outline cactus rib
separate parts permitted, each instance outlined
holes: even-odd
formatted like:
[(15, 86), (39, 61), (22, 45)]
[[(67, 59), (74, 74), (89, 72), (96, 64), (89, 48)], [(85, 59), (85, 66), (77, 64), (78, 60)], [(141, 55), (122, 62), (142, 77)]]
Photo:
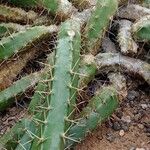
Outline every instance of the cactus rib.
[(132, 30), (133, 34), (136, 40), (149, 41), (150, 41), (150, 15), (146, 16), (145, 16), (139, 20), (134, 24), (133, 23)]
[(83, 35), (85, 39), (83, 40), (85, 40), (83, 44), (85, 51), (89, 52), (95, 55), (97, 54), (98, 47), (100, 46), (102, 37), (103, 37), (104, 33), (105, 32), (109, 22), (111, 18), (115, 13), (117, 10), (118, 3), (117, 0), (97, 0), (97, 2), (95, 8), (94, 8), (91, 16), (85, 28), (84, 35)]
[(99, 91), (97, 93), (90, 101), (88, 105), (84, 108), (82, 112), (80, 113), (79, 118), (77, 123), (71, 127), (68, 133), (68, 139), (71, 139), (67, 141), (66, 147), (69, 147), (74, 145), (76, 140), (77, 141), (79, 142), (84, 139), (88, 132), (94, 129), (112, 114), (117, 107), (118, 106), (118, 102), (117, 93), (113, 87), (111, 86), (107, 87), (105, 87)]
[(122, 20), (119, 22), (120, 28), (119, 26), (118, 36), (118, 40), (121, 50), (121, 51), (123, 54), (127, 54), (131, 53), (132, 54), (137, 53), (138, 46), (134, 40), (133, 39), (131, 34), (132, 22), (127, 20)]
[(57, 27), (53, 25), (52, 25), (48, 27), (42, 26), (37, 26), (28, 28), (24, 31), (21, 31), (17, 33), (15, 33), (8, 37), (4, 38), (0, 41), (0, 60), (9, 58), (10, 57), (15, 53), (16, 53), (21, 50), (25, 50), (33, 45), (33, 42), (37, 42), (40, 39), (44, 37), (44, 38), (49, 35), (49, 34), (57, 31)]

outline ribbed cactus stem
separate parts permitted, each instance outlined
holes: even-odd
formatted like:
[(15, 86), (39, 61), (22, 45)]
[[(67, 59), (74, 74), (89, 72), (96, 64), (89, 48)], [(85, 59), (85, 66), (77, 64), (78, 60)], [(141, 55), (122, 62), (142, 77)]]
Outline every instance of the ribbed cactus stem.
[(42, 2), (41, 0), (41, 5), (50, 12), (54, 15), (58, 16), (60, 18), (67, 18), (76, 12), (77, 12), (77, 9), (67, 0), (43, 0)]
[(82, 88), (86, 87), (91, 80), (94, 79), (95, 76), (97, 72), (97, 67), (94, 60), (94, 56), (89, 54), (90, 55), (87, 55), (83, 56), (80, 66), (80, 74), (79, 87)]
[(45, 66), (45, 68), (42, 76), (41, 79), (38, 84), (36, 88), (35, 87), (35, 92), (32, 98), (28, 108), (28, 112), (33, 115), (34, 114), (36, 114), (39, 109), (38, 107), (44, 105), (42, 104), (46, 103), (46, 98), (44, 98), (48, 96), (48, 93), (46, 92), (49, 92), (51, 87), (51, 82), (49, 81), (51, 81), (53, 77), (52, 73), (54, 64), (55, 53), (54, 52), (50, 54), (49, 53), (46, 64), (49, 64), (49, 66)]
[(27, 130), (31, 130), (31, 128), (33, 128), (31, 124), (31, 120), (27, 119), (22, 119), (22, 120), (16, 123), (15, 126), (12, 127), (11, 130), (4, 134), (0, 139), (0, 149), (6, 149), (8, 150), (15, 149), (17, 145), (19, 140)]
[(48, 27), (44, 26), (37, 26), (28, 28), (24, 31), (21, 31), (17, 33), (15, 33), (8, 37), (4, 38), (0, 41), (0, 60), (6, 59), (12, 56), (12, 55), (17, 53), (21, 50), (26, 50), (30, 47), (33, 46), (33, 42), (34, 43), (43, 38), (44, 38), (49, 35), (49, 34), (57, 31), (57, 27), (54, 25), (52, 25)]
[(150, 9), (149, 9), (145, 7), (143, 7), (139, 5), (134, 4), (130, 4), (125, 7), (120, 8), (118, 12), (118, 17), (125, 19), (129, 19), (132, 20), (136, 21), (134, 20), (139, 20), (141, 18), (146, 15), (150, 15)]
[(92, 14), (85, 28), (84, 35), (84, 40), (85, 40), (83, 44), (84, 48), (84, 51), (89, 53), (89, 52), (95, 55), (96, 55), (99, 47), (101, 43), (101, 39), (103, 38), (105, 32), (106, 32), (109, 22), (110, 21), (117, 10), (118, 6), (118, 4), (117, 0), (97, 0), (96, 5), (93, 10)]
[(13, 103), (15, 101), (12, 98), (20, 94), (21, 93), (25, 92), (25, 90), (26, 90), (30, 87), (35, 85), (41, 78), (41, 72), (37, 73), (34, 73), (24, 77), (19, 80), (18, 80), (11, 85), (11, 86), (4, 90), (0, 92), (0, 111), (4, 110), (7, 107)]
[(133, 41), (131, 30), (132, 26), (132, 22), (127, 20), (121, 20), (120, 22), (119, 20), (119, 24), (120, 28), (119, 26), (118, 37), (118, 42), (120, 46), (121, 52), (124, 54), (132, 54), (137, 53), (138, 46), (134, 40)]
[(146, 41), (150, 41), (150, 15), (147, 16), (145, 16), (139, 20), (134, 24), (133, 24), (132, 28), (132, 32), (136, 40), (148, 42)]
[(22, 23), (26, 24), (24, 23), (28, 23), (28, 24), (33, 22), (38, 16), (34, 11), (31, 11), (27, 12), (20, 8), (14, 8), (4, 5), (1, 4), (0, 7), (0, 21), (4, 21), (8, 22), (9, 21)]
[(138, 59), (131, 58), (126, 56), (124, 56), (118, 53), (101, 53), (103, 54), (98, 54), (95, 59), (98, 70), (101, 73), (105, 72), (106, 73), (113, 71), (117, 71), (130, 73), (131, 75), (135, 76), (135, 75), (143, 78), (146, 82), (150, 84), (150, 64), (147, 63)]
[(94, 97), (90, 100), (89, 104), (84, 108), (80, 114), (77, 119), (77, 123), (74, 124), (76, 125), (72, 125), (72, 126), (68, 132), (68, 138), (69, 140), (67, 142), (66, 147), (70, 147), (84, 139), (88, 133), (88, 132), (93, 130), (105, 120), (111, 116), (111, 115), (117, 107), (118, 105), (118, 99), (117, 95), (118, 95), (114, 88), (111, 86), (107, 86), (109, 87), (105, 87), (97, 92)]
[(19, 24), (13, 23), (0, 23), (0, 38), (6, 36), (8, 36), (14, 32), (21, 31), (21, 30), (25, 30), (27, 27), (28, 26), (23, 26)]
[(143, 5), (145, 7), (150, 8), (150, 0), (144, 0)]
[[(77, 87), (74, 87), (74, 85), (77, 85), (77, 79), (75, 75), (78, 74), (78, 63), (80, 59), (79, 55), (80, 49), (80, 24), (75, 20), (69, 20), (61, 24), (60, 30), (58, 36), (58, 44), (56, 50), (56, 55), (54, 71), (53, 77), (52, 86), (50, 90), (51, 91), (51, 95), (47, 97), (47, 101), (48, 105), (51, 109), (47, 109), (47, 111), (43, 114), (45, 114), (43, 122), (45, 122), (44, 123), (40, 125), (40, 131), (39, 129), (40, 134), (36, 134), (40, 138), (34, 140), (32, 146), (31, 150), (34, 149), (44, 150), (45, 149), (55, 150), (64, 149), (64, 137), (63, 136), (67, 127), (69, 123), (70, 122), (66, 122), (66, 117), (67, 119), (69, 114), (70, 116), (70, 111), (69, 106), (73, 103), (74, 97), (76, 93)], [(58, 114), (60, 115), (55, 115)]]

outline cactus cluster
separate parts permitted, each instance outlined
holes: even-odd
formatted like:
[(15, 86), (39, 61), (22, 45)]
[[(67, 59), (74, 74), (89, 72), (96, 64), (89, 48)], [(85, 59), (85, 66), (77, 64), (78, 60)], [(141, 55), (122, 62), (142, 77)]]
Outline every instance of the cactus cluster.
[[(121, 4), (118, 0), (52, 0), (7, 0), (7, 5), (4, 1), (0, 5), (0, 111), (5, 110), (13, 104), (16, 98), (18, 98), (30, 88), (35, 89), (27, 110), (26, 116), (13, 126), (11, 130), (0, 138), (0, 148), (11, 150), (62, 150), (74, 147), (76, 143), (80, 142), (86, 137), (88, 132), (94, 130), (97, 126), (110, 117), (117, 107), (119, 103), (127, 94), (126, 83), (123, 73), (127, 73), (141, 77), (150, 85), (150, 65), (143, 61), (128, 57), (123, 55), (135, 54), (139, 51), (137, 41), (143, 42), (149, 42), (150, 38), (149, 17), (150, 11), (148, 7), (147, 8), (137, 5), (125, 6), (115, 15), (118, 9), (118, 3)], [(95, 77), (98, 73), (108, 73), (109, 83), (98, 89), (88, 103), (78, 115), (76, 115), (78, 95), (84, 91)], [(116, 22), (112, 21), (114, 17), (125, 18), (116, 24), (119, 25), (117, 45), (120, 45), (120, 50), (122, 54), (118, 53), (114, 45), (114, 50), (110, 50), (104, 43), (105, 36), (109, 34), (109, 25)], [(41, 64), (40, 71), (34, 71), (26, 74), (23, 69), (29, 61), (31, 61), (41, 52), (47, 57), (38, 64)], [(129, 16), (123, 13), (130, 11), (139, 12), (138, 17)], [(102, 49), (106, 52), (97, 54)], [(121, 74), (111, 73), (120, 71)], [(18, 79), (18, 77), (23, 74), (24, 76)], [(144, 13), (145, 18), (141, 18)], [(124, 19), (132, 19), (130, 21)], [(48, 47), (48, 51), (44, 50)]]

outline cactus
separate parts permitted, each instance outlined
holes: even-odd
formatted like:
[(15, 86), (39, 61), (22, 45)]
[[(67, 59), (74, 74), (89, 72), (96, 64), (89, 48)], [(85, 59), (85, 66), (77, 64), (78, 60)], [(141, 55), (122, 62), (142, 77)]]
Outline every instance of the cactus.
[(4, 63), (0, 66), (0, 91), (1, 91), (10, 86), (16, 78), (17, 76), (20, 72), (27, 64), (29, 61), (34, 59), (35, 58), (35, 54), (40, 51), (38, 50), (40, 49), (34, 47), (30, 49), (29, 50), (19, 54), (17, 57), (10, 59)]
[(94, 61), (94, 56), (92, 55), (87, 55), (83, 56), (80, 67), (80, 74), (79, 87), (82, 88), (86, 87), (90, 81), (94, 78), (97, 72), (97, 67)]
[(38, 73), (34, 73), (24, 77), (19, 80), (18, 80), (12, 85), (6, 89), (0, 92), (0, 111), (4, 110), (5, 108), (14, 102), (14, 100), (12, 98), (20, 94), (21, 93), (25, 92), (25, 90), (26, 90), (30, 87), (35, 85), (41, 78), (41, 74), (40, 72)]
[(139, 20), (134, 24), (133, 23), (132, 30), (133, 34), (136, 40), (146, 41), (144, 42), (149, 41), (150, 41), (150, 15), (146, 16), (145, 16)]
[(111, 86), (107, 87), (105, 87), (99, 91), (97, 93), (90, 101), (88, 105), (84, 108), (80, 114), (76, 124), (72, 126), (68, 132), (68, 140), (66, 146), (67, 147), (73, 146), (76, 142), (79, 142), (84, 139), (88, 132), (93, 130), (94, 129), (111, 115), (117, 107), (118, 106), (118, 102), (117, 93), (113, 87)]
[(55, 55), (54, 51), (53, 53), (49, 54), (47, 60), (47, 62), (46, 63), (50, 65), (46, 66), (45, 65), (45, 70), (41, 78), (41, 79), (38, 84), (35, 90), (35, 92), (31, 100), (30, 104), (28, 108), (28, 112), (31, 114), (35, 114), (37, 113), (36, 110), (38, 106), (42, 106), (45, 101), (45, 97), (49, 94), (47, 93), (49, 89), (50, 91), (50, 84), (49, 80), (50, 81), (52, 77), (52, 69), (54, 65), (54, 55), (55, 57), (54, 53)]
[[(52, 94), (51, 95), (47, 97), (48, 104), (47, 105), (53, 109), (47, 109), (47, 111), (43, 114), (47, 115), (41, 126), (41, 129), (37, 131), (40, 132), (39, 138), (34, 140), (33, 144), (31, 149), (63, 149), (64, 145), (63, 134), (65, 131), (68, 124), (65, 119), (69, 115), (71, 110), (69, 108), (74, 102), (74, 94), (76, 94), (76, 88), (78, 87), (74, 87), (72, 86), (77, 84), (76, 82), (75, 76), (78, 70), (79, 55), (80, 49), (80, 27), (77, 21), (75, 20), (70, 20), (62, 24), (59, 32), (58, 39), (58, 43), (56, 53), (56, 58), (55, 62), (54, 73), (51, 90)], [(61, 115), (55, 115), (59, 113)], [(45, 125), (46, 122), (46, 127)]]
[(0, 23), (0, 38), (6, 36), (8, 36), (14, 32), (21, 31), (21, 30), (25, 30), (27, 27), (28, 26), (23, 26), (19, 24), (13, 23)]
[(62, 0), (64, 1), (60, 0), (61, 1), (55, 0), (43, 0), (39, 2), (39, 6), (40, 5), (44, 8), (48, 10), (48, 12), (50, 12), (54, 15), (60, 18), (61, 19), (70, 17), (70, 16), (76, 12), (77, 12), (77, 9), (73, 6), (72, 5), (68, 0)]
[(150, 0), (144, 0), (143, 5), (145, 7), (150, 8)]
[(0, 138), (0, 149), (6, 149), (8, 150), (15, 149), (15, 148), (17, 144), (19, 139), (23, 136), (24, 132), (28, 130), (29, 127), (31, 131), (32, 126), (31, 125), (31, 121), (28, 119), (23, 119), (17, 123), (16, 124), (16, 125), (12, 127), (10, 131), (9, 131), (4, 135)]
[(115, 13), (117, 10), (118, 3), (117, 0), (97, 0), (97, 2), (92, 14), (85, 28), (84, 35), (85, 40), (83, 44), (84, 50), (87, 52), (89, 52), (95, 55), (96, 53), (97, 55), (98, 47), (100, 46), (101, 42), (101, 40), (105, 32), (111, 18)]
[[(73, 124), (67, 134), (69, 135), (68, 139), (66, 143), (66, 147), (69, 147), (73, 145), (78, 141), (81, 141), (86, 136), (87, 132), (88, 132), (94, 129), (100, 124), (107, 118), (111, 115), (116, 108), (118, 104), (117, 93), (112, 86), (108, 86), (110, 87), (105, 87), (98, 92), (96, 94), (90, 101), (88, 105), (84, 108), (80, 115), (78, 119), (78, 123), (74, 125)], [(34, 124), (28, 119), (25, 120), (28, 127), (26, 127), (24, 123), (24, 119), (20, 122), (15, 125), (11, 130), (11, 131), (4, 135), (1, 139), (2, 143), (1, 145), (4, 146), (5, 144), (5, 148), (9, 146), (14, 146), (8, 143), (17, 141), (17, 139), (21, 142), (19, 137), (23, 137), (24, 141), (24, 143), (18, 145), (16, 149), (16, 150), (27, 149), (25, 150), (30, 149), (32, 138), (34, 138)], [(26, 132), (25, 131), (28, 131), (29, 133), (24, 135), (22, 134)], [(8, 140), (7, 136), (8, 137), (9, 136), (10, 132), (12, 133)], [(10, 137), (15, 137), (13, 136), (18, 137), (18, 138), (13, 139)], [(4, 140), (7, 138), (7, 141)], [(27, 139), (24, 138), (26, 136)]]
[(118, 17), (120, 18), (133, 20), (135, 20), (133, 21), (138, 20), (144, 16), (149, 15), (150, 15), (150, 9), (140, 6), (140, 5), (131, 4), (129, 5), (125, 6), (127, 7), (122, 7), (118, 12)]
[(39, 16), (33, 11), (31, 11), (27, 12), (21, 9), (17, 8), (12, 8), (5, 5), (2, 5), (1, 3), (0, 8), (0, 21), (7, 21), (7, 22), (9, 21), (22, 23), (26, 24), (24, 23), (31, 23)]
[(137, 53), (138, 46), (134, 40), (133, 39), (131, 34), (132, 22), (131, 22), (127, 20), (121, 20), (119, 23), (120, 27), (118, 33), (118, 42), (120, 46), (121, 52), (124, 54), (130, 54), (128, 53), (132, 54)]
[(44, 37), (44, 38), (48, 35), (53, 32), (56, 32), (57, 28), (58, 27), (51, 25), (53, 26), (48, 27), (42, 26), (37, 26), (29, 28), (24, 31), (21, 31), (17, 33), (15, 33), (8, 37), (4, 38), (0, 41), (0, 60), (6, 59), (10, 57), (14, 54), (21, 50), (25, 50), (34, 44), (33, 43), (33, 42), (37, 42), (40, 39)]
[(143, 78), (149, 85), (150, 83), (150, 64), (147, 63), (138, 59), (131, 58), (126, 56), (123, 56), (118, 53), (102, 53), (97, 55), (95, 60), (96, 62), (97, 67), (99, 72), (103, 73), (103, 72), (107, 73), (112, 71), (116, 71), (118, 70), (122, 72), (126, 72), (129, 73), (134, 76), (139, 76)]

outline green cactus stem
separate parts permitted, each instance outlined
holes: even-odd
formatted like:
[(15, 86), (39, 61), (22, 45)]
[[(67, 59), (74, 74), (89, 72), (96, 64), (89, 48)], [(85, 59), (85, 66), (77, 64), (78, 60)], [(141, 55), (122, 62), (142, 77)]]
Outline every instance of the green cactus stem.
[(43, 0), (42, 2), (41, 0), (41, 5), (50, 12), (54, 15), (55, 15), (60, 18), (61, 18), (61, 19), (70, 17), (71, 15), (77, 12), (77, 9), (73, 6), (72, 5), (68, 0), (62, 0), (64, 1), (60, 0)]
[(1, 39), (0, 44), (0, 60), (6, 59), (12, 56), (12, 55), (17, 53), (21, 50), (25, 50), (29, 48), (36, 42), (43, 38), (44, 38), (49, 35), (49, 34), (57, 31), (57, 27), (54, 25), (52, 25), (48, 27), (44, 26), (37, 26), (28, 28), (24, 31), (21, 31), (17, 33), (15, 33), (8, 37), (4, 38)]
[(110, 20), (117, 10), (118, 3), (117, 0), (97, 0), (97, 2), (95, 8), (94, 8), (91, 16), (85, 28), (84, 35), (83, 34), (84, 40), (83, 47), (85, 47), (84, 50), (89, 53), (89, 52), (95, 55), (96, 55), (99, 47), (101, 43), (101, 39), (103, 38), (105, 31), (106, 31)]
[(34, 73), (24, 77), (17, 81), (12, 84), (14, 85), (12, 85), (6, 89), (0, 92), (0, 111), (2, 111), (3, 110), (14, 102), (14, 98), (13, 100), (12, 98), (20, 94), (21, 93), (25, 92), (25, 90), (26, 90), (30, 87), (35, 85), (41, 78), (41, 72), (37, 73)]
[[(42, 109), (46, 108), (46, 104), (45, 106), (46, 101), (46, 97), (47, 97), (51, 94), (47, 92), (49, 92), (51, 87), (51, 82), (50, 82), (52, 78), (52, 70), (54, 63), (54, 53), (50, 53), (52, 54), (49, 54), (47, 64), (48, 62), (49, 66), (45, 66), (45, 68), (40, 80), (37, 86), (34, 94), (31, 100), (30, 104), (28, 108), (28, 112), (31, 117), (32, 115), (32, 118), (41, 119), (41, 111), (44, 111), (40, 109), (44, 108)], [(29, 150), (31, 147), (32, 142), (35, 137), (36, 129), (35, 131), (32, 127), (31, 130), (29, 127), (29, 131), (33, 134), (28, 134), (28, 132), (25, 132), (21, 139), (20, 138), (19, 143), (16, 149), (16, 150), (20, 150), (24, 149)], [(32, 124), (36, 125), (36, 124), (32, 122)]]
[[(31, 150), (34, 149), (38, 149), (42, 150), (47, 149), (53, 150), (57, 149), (57, 150), (65, 148), (64, 147), (64, 138), (66, 137), (63, 137), (65, 131), (69, 123), (68, 122), (67, 123), (65, 118), (69, 118), (66, 116), (70, 115), (70, 108), (69, 110), (70, 105), (74, 103), (74, 96), (76, 93), (77, 87), (73, 87), (73, 85), (77, 84), (76, 82), (77, 80), (75, 75), (78, 74), (78, 63), (80, 59), (79, 57), (80, 51), (80, 24), (75, 20), (70, 20), (63, 23), (62, 22), (58, 36), (58, 43), (56, 51), (56, 56), (52, 86), (50, 90), (52, 92), (50, 96), (49, 95), (47, 99), (48, 105), (51, 109), (47, 109), (47, 110), (44, 114), (46, 115), (43, 121), (44, 122), (41, 126), (40, 133), (39, 138), (34, 140), (32, 146)], [(55, 115), (58, 114), (60, 115)]]
[(92, 55), (86, 55), (84, 56), (83, 56), (80, 66), (80, 74), (79, 87), (81, 88), (85, 88), (92, 79), (94, 79), (95, 76), (97, 72), (97, 67), (94, 60), (94, 56)]
[(20, 72), (26, 65), (30, 60), (34, 59), (37, 52), (39, 52), (39, 49), (36, 47), (34, 47), (32, 48), (27, 51), (20, 53), (17, 57), (9, 59), (10, 60), (6, 61), (5, 62), (1, 64), (0, 69), (0, 91), (1, 91), (10, 86), (11, 86), (11, 85), (16, 78), (17, 76)]
[(131, 34), (132, 30), (131, 32), (132, 25), (132, 22), (127, 20), (120, 20), (119, 23), (120, 28), (119, 26), (118, 37), (118, 42), (120, 46), (121, 52), (124, 54), (133, 54), (137, 53), (138, 46), (134, 40), (133, 39)]
[(146, 41), (150, 41), (150, 15), (147, 16), (145, 16), (139, 20), (134, 24), (133, 23), (132, 30), (133, 34), (136, 40), (148, 42)]
[(145, 7), (150, 8), (150, 0), (144, 0), (143, 4), (141, 4)]
[(15, 22), (27, 24), (27, 23), (29, 24), (33, 23), (33, 21), (39, 16), (33, 11), (31, 11), (27, 12), (23, 10), (20, 8), (14, 8), (4, 5), (0, 4), (0, 21), (4, 21), (6, 22), (10, 21)]
[(103, 54), (98, 54), (95, 59), (98, 70), (101, 73), (105, 72), (106, 73), (113, 71), (125, 72), (130, 73), (130, 75), (142, 77), (149, 85), (150, 83), (150, 64), (147, 63), (138, 59), (131, 58), (126, 56), (122, 56), (121, 54), (117, 53), (101, 53)]
[(23, 136), (24, 132), (30, 129), (30, 131), (32, 127), (31, 125), (31, 121), (28, 119), (22, 119), (22, 120), (15, 124), (15, 126), (13, 126), (10, 130), (1, 137), (0, 138), (0, 149), (6, 149), (8, 150), (15, 149), (16, 145), (17, 146), (19, 139)]
[(45, 70), (41, 78), (41, 79), (38, 84), (36, 88), (35, 87), (35, 92), (28, 107), (28, 112), (33, 115), (34, 114), (38, 113), (37, 112), (36, 110), (40, 109), (38, 107), (43, 105), (45, 102), (45, 97), (49, 96), (48, 95), (48, 93), (51, 87), (51, 82), (50, 82), (53, 77), (52, 74), (52, 72), (54, 64), (55, 53), (54, 52), (50, 54), (49, 53), (46, 64), (50, 64), (47, 66), (45, 64)]
[(23, 26), (19, 24), (13, 23), (0, 23), (0, 38), (5, 37), (3, 36), (8, 36), (14, 32), (21, 31), (21, 30), (25, 30), (27, 26)]
[(134, 4), (130, 4), (125, 7), (120, 8), (118, 12), (118, 17), (120, 18), (134, 20), (132, 21), (138, 20), (144, 16), (149, 15), (150, 15), (150, 9), (149, 9), (145, 7), (143, 7), (139, 5)]
[(105, 87), (96, 93), (94, 97), (90, 100), (89, 104), (83, 109), (79, 116), (75, 125), (72, 125), (72, 126), (68, 132), (68, 140), (66, 146), (67, 147), (73, 146), (74, 144), (83, 140), (88, 133), (89, 132), (93, 130), (105, 120), (111, 116), (111, 115), (117, 107), (119, 102), (117, 96), (118, 95), (115, 89), (111, 86), (107, 87)]

